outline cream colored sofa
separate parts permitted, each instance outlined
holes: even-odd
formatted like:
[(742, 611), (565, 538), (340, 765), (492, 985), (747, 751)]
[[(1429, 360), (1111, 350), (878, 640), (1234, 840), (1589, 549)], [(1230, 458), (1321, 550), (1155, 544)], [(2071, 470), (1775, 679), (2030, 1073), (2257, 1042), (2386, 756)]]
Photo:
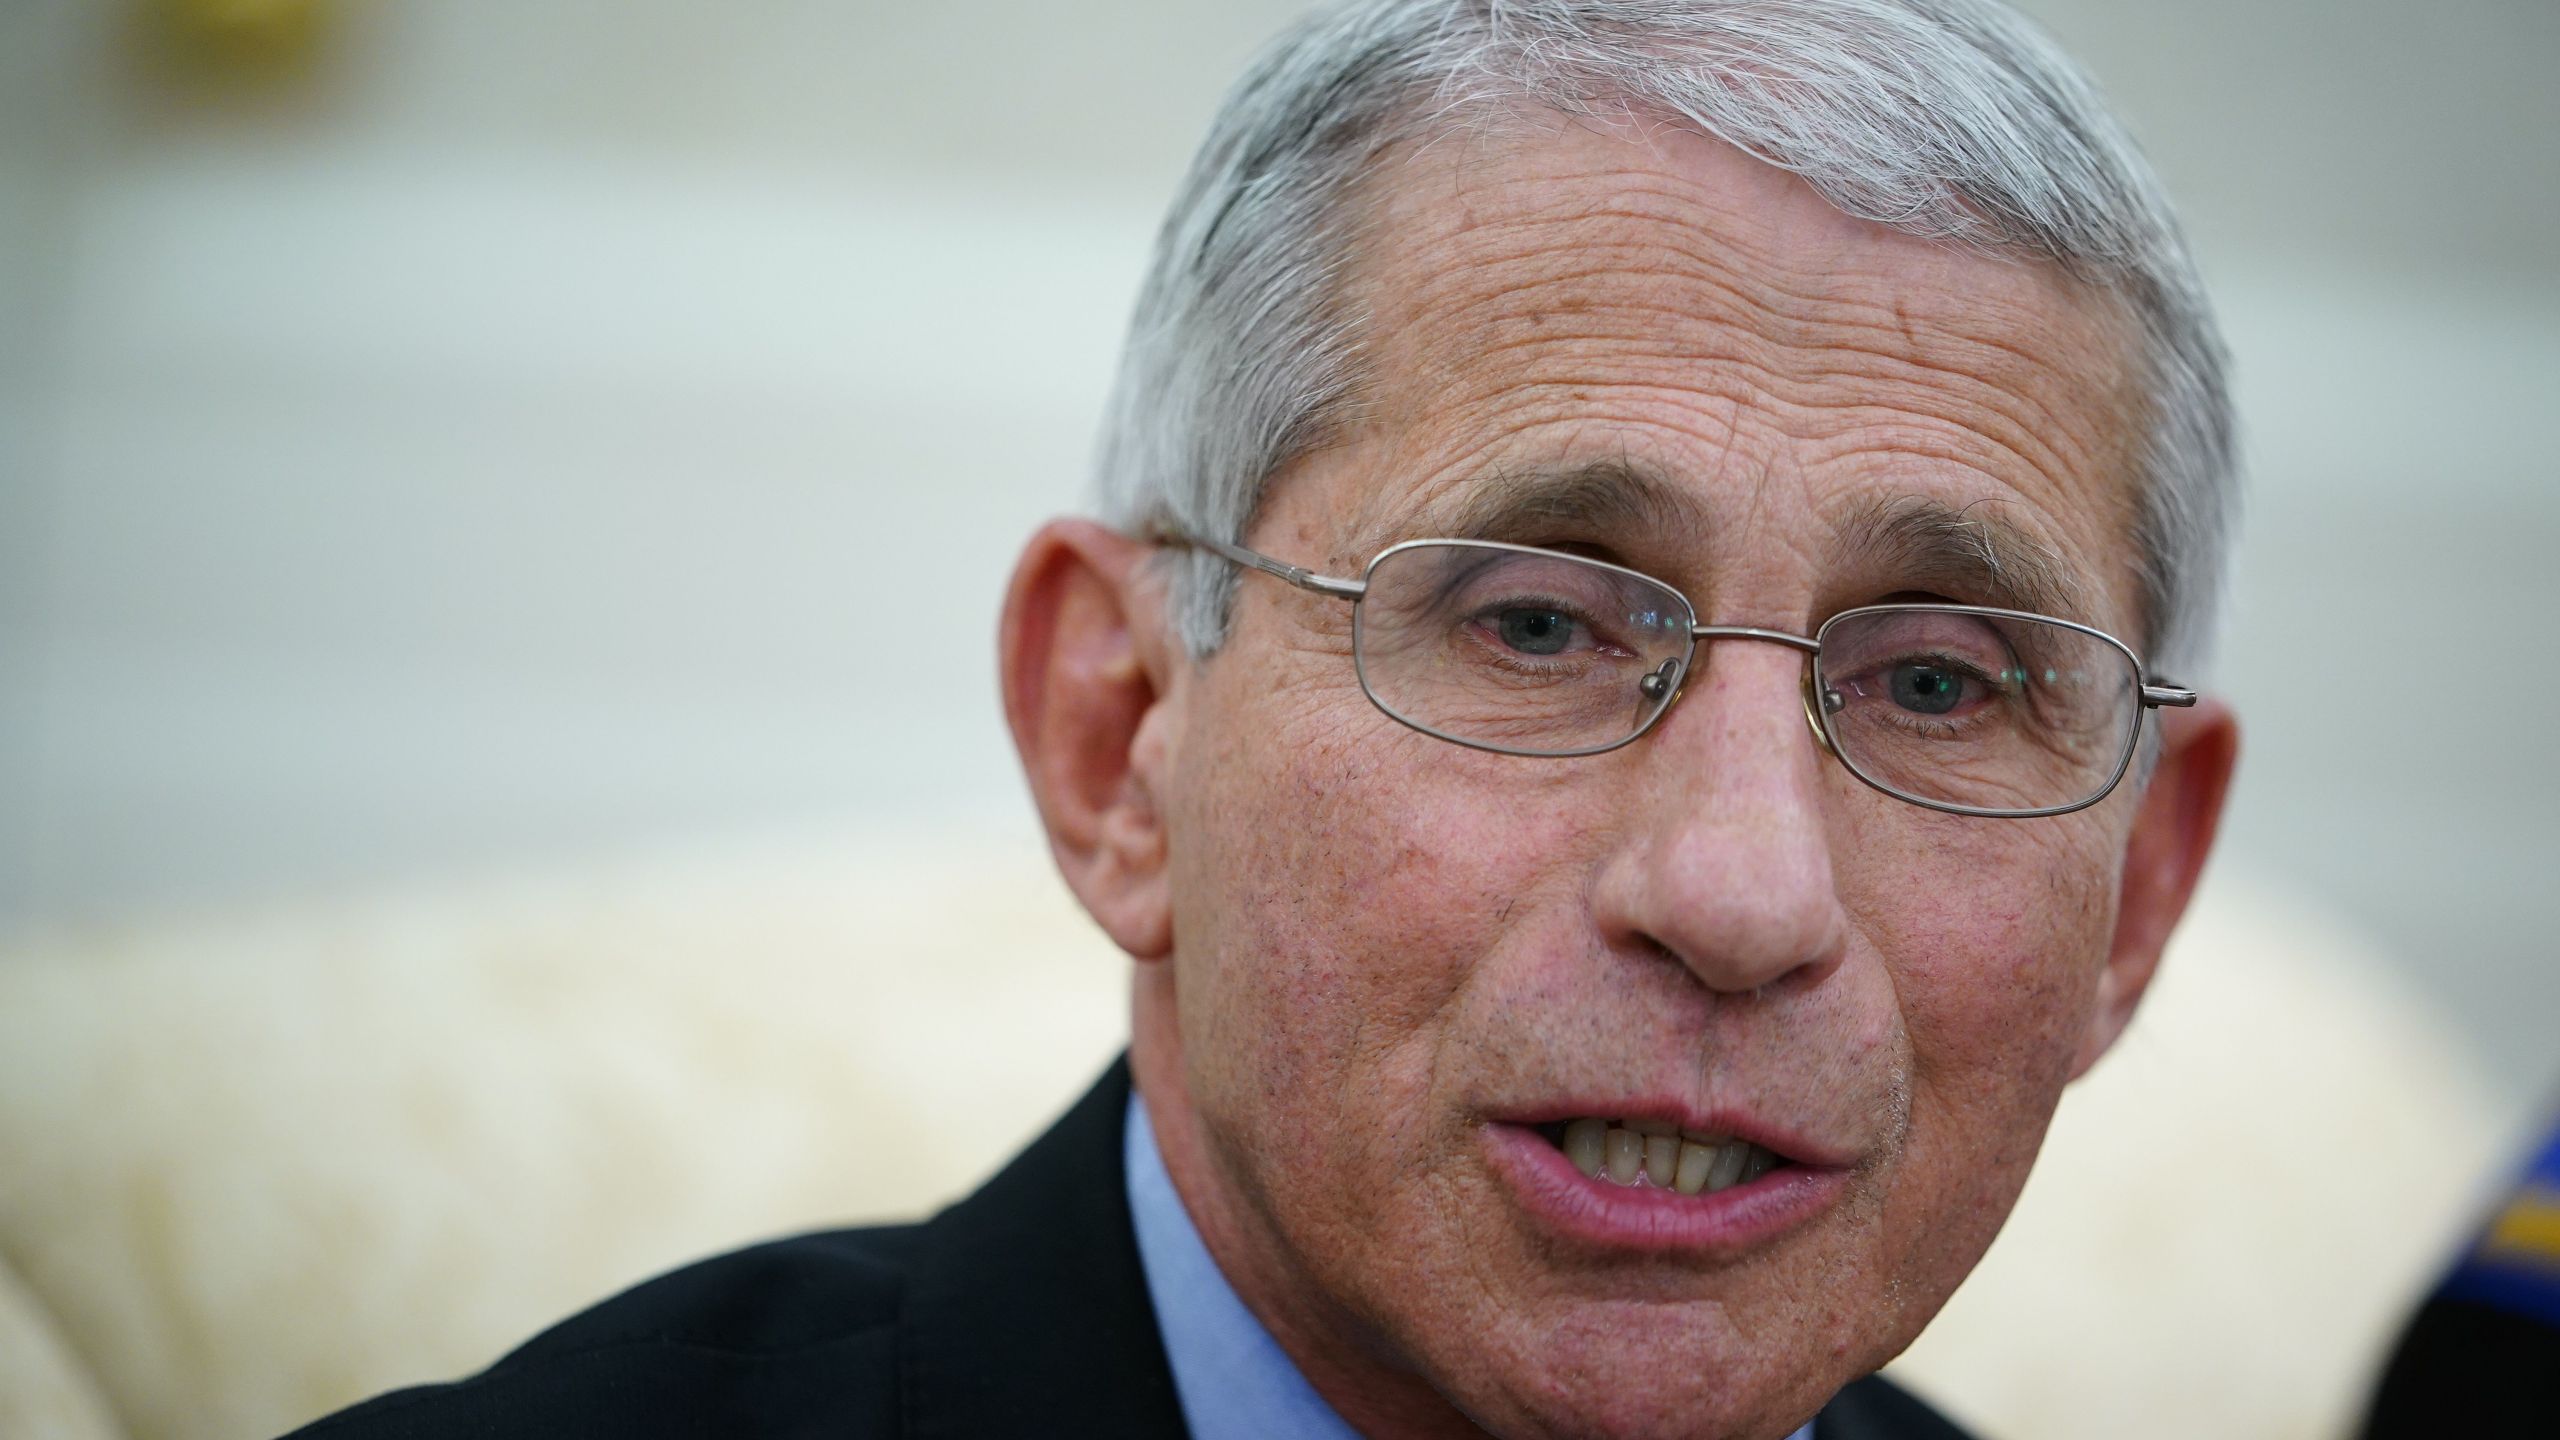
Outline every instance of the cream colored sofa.
[[(247, 1440), (388, 1386), (473, 1370), (546, 1321), (662, 1267), (768, 1234), (922, 1212), (985, 1173), (1079, 1091), (1121, 1043), (1126, 964), (1074, 909), (1034, 843), (976, 835), (897, 840), (809, 836), (257, 912), (25, 938), (0, 949), (0, 1436), (21, 1440)], [(2505, 1133), (2455, 1046), (2353, 939), (2302, 911), (2227, 883), (2209, 894), (2123, 1048), (2067, 1100), (2036, 1178), (1994, 1254), (1900, 1368), (1908, 1380), (1993, 1436), (2279, 1439), (2335, 1435), (2395, 1317), (2450, 1243)]]

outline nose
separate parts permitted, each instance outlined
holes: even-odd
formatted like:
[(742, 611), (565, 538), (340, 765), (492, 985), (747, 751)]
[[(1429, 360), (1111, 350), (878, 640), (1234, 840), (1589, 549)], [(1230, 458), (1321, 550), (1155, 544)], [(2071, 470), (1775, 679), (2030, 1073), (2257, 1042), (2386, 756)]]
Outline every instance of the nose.
[(1811, 984), (1840, 963), (1849, 929), (1834, 883), (1829, 820), (1822, 799), (1826, 762), (1808, 732), (1801, 697), (1802, 654), (1783, 646), (1725, 637), (1702, 642), (1682, 697), (1643, 740), (1615, 845), (1594, 877), (1593, 910), (1603, 937), (1614, 948), (1670, 955), (1712, 992), (1740, 994), (1780, 984)]

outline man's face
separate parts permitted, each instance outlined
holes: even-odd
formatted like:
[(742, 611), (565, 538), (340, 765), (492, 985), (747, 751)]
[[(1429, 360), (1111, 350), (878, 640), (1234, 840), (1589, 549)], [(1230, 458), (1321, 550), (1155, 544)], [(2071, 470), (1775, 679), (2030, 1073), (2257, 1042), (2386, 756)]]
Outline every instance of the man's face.
[[(1503, 1434), (1778, 1434), (1906, 1345), (1978, 1259), (2022, 1185), (2062, 1085), (2101, 1050), (2122, 1010), (2104, 982), (2135, 786), (2073, 816), (2003, 821), (1937, 814), (1868, 789), (1818, 749), (1800, 701), (1801, 653), (1775, 644), (1712, 642), (1682, 699), (1644, 740), (1602, 756), (1539, 760), (1466, 750), (1397, 725), (1361, 693), (1344, 603), (1247, 578), (1230, 642), (1175, 693), (1158, 778), (1170, 869), (1172, 964), (1141, 982), (1140, 1063), (1178, 1181), (1223, 1264), (1321, 1388), (1360, 1368), (1404, 1377)], [(1901, 598), (1999, 604), (2015, 596), (1960, 544), (1879, 539), (1882, 515), (1953, 514), (2068, 582), (2075, 618), (2141, 643), (2134, 600), (2125, 356), (2111, 310), (2042, 265), (1958, 253), (1842, 217), (1800, 183), (1700, 137), (1561, 123), (1515, 140), (1450, 140), (1412, 154), (1378, 185), (1348, 295), (1366, 313), (1368, 387), (1339, 441), (1279, 476), (1246, 543), (1294, 563), (1350, 574), (1386, 544), (1454, 529), (1593, 553), (1680, 586), (1707, 622), (1809, 632), (1838, 609)], [(1758, 1140), (1786, 1163), (1750, 1184), (1700, 1197), (1619, 1190), (1564, 1166), (1552, 1132), (1572, 1117), (1650, 1120)]]

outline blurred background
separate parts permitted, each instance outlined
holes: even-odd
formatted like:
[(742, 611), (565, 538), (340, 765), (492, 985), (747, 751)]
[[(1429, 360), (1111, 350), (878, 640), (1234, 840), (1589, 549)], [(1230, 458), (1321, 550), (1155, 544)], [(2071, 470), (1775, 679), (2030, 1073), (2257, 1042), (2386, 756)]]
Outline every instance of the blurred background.
[[(1080, 504), (1095, 421), (1155, 219), (1223, 88), (1294, 0), (702, 4), (695, 0), (7, 0), (0, 4), (0, 967), (367, 898), (820, 834), (839, 847), (1036, 857), (1037, 841), (996, 707), (990, 645), (1002, 576), (1037, 520)], [(2253, 488), (2218, 673), (2249, 728), (2221, 864), (2289, 916), (2346, 940), (2441, 1037), (2480, 1113), (2440, 1121), (2495, 1140), (2560, 1090), (2560, 988), (2547, 899), (2560, 853), (2560, 646), (2560, 451), (2549, 442), (2560, 372), (2560, 7), (2547, 0), (2030, 0), (2025, 6), (2098, 73), (2180, 200), (2236, 353)], [(2426, 1151), (2353, 1157), (2363, 1167), (2442, 1164)], [(1085, 971), (1107, 1029), (1116, 975)], [(0, 1252), (41, 1271), (40, 1242)]]

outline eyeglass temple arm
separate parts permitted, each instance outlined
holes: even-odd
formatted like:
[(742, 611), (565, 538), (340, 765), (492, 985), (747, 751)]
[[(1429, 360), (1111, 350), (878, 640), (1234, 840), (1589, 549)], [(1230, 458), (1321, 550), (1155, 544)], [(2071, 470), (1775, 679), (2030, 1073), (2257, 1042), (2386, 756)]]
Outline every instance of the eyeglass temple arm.
[(1161, 533), (1155, 537), (1160, 543), (1209, 551), (1239, 565), (1266, 573), (1299, 588), (1335, 597), (1357, 600), (1365, 593), (1365, 581), (1322, 575), (1240, 546), (1174, 533)]
[(2145, 684), (2142, 688), (2141, 699), (2144, 708), (2176, 707), (2187, 708), (2195, 706), (2199, 700), (2199, 692), (2181, 687)]

